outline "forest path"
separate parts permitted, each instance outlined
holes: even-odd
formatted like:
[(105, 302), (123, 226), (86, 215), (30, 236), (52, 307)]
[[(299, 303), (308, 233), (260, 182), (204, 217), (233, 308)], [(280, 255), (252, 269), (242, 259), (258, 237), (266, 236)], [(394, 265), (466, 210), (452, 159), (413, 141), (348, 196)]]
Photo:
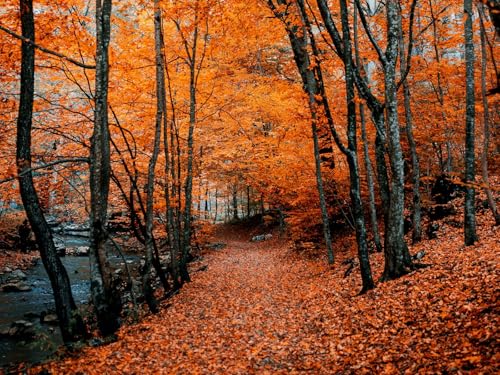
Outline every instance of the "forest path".
[[(430, 268), (407, 276), (397, 281), (379, 284), (376, 289), (362, 296), (357, 296), (360, 286), (358, 269), (344, 279), (345, 266), (340, 258), (333, 269), (322, 259), (311, 259), (290, 249), (286, 244), (276, 239), (260, 242), (249, 242), (250, 235), (226, 233), (220, 240), (227, 242), (227, 248), (207, 252), (202, 260), (191, 263), (192, 282), (185, 285), (177, 295), (164, 302), (159, 314), (147, 317), (139, 324), (121, 328), (117, 342), (101, 347), (84, 349), (80, 355), (44, 365), (52, 374), (288, 374), (429, 373), (456, 372), (457, 368), (466, 371), (480, 369), (494, 373), (499, 362), (494, 342), (500, 322), (496, 303), (497, 257), (493, 240), (481, 244), (479, 252), (473, 248), (456, 251), (462, 244), (460, 236), (445, 247), (434, 246), (426, 259), (434, 265)], [(383, 259), (381, 254), (372, 254), (375, 275), (380, 275)]]

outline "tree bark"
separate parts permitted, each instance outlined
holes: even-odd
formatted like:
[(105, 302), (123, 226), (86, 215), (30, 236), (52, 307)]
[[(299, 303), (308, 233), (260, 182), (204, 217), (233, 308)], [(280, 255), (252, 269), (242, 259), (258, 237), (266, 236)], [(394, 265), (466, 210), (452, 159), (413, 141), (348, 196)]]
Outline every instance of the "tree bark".
[[(67, 344), (82, 339), (86, 334), (85, 326), (76, 306), (72, 295), (70, 282), (65, 268), (57, 255), (50, 229), (46, 221), (34, 186), (31, 163), (31, 135), (35, 76), (35, 48), (33, 43), (22, 42), (22, 48), (20, 86), (20, 100), (17, 124), (16, 159), (21, 198), (30, 224), (36, 239), (42, 261), (49, 277), (54, 296), (56, 309), (63, 340)], [(29, 40), (35, 42), (35, 27), (32, 0), (20, 0), (20, 10), (22, 35)]]
[(475, 56), (474, 56), (473, 33), (472, 16), (473, 18), (472, 0), (464, 0), (464, 15), (465, 19), (464, 26), (465, 57), (466, 71), (466, 107), (465, 130), (465, 186), (466, 192), (465, 201), (464, 224), (464, 241), (466, 246), (472, 245), (477, 241), (475, 209), (475, 189), (474, 185), (475, 179), (475, 138), (474, 134), (475, 128), (475, 93), (474, 64)]
[(354, 217), (360, 267), (362, 282), (362, 294), (375, 287), (372, 277), (368, 251), (366, 229), (361, 194), (357, 148), (356, 114), (355, 93), (354, 76), (352, 64), (352, 45), (350, 35), (350, 31), (348, 9), (346, 0), (340, 0), (341, 15), (342, 23), (344, 53), (347, 58), (344, 59), (346, 83), (346, 97), (348, 113), (347, 123), (348, 129), (348, 149), (346, 154), (349, 166), (350, 176), (350, 193)]
[[(410, 89), (407, 78), (405, 77), (402, 84), (403, 85), (404, 103), (406, 125), (405, 130), (409, 145), (412, 165), (413, 200), (413, 206), (412, 225), (413, 227), (412, 240), (414, 244), (420, 241), (422, 236), (421, 219), (420, 179), (420, 164), (413, 132), (413, 117), (411, 108)], [(398, 35), (400, 55), (400, 71), (402, 76), (410, 62), (406, 60), (406, 48), (403, 35), (403, 28), (400, 7), (399, 10), (399, 31)], [(411, 59), (411, 54), (407, 57)]]
[(489, 206), (495, 220), (495, 225), (500, 225), (500, 212), (498, 212), (495, 200), (492, 193), (489, 183), (488, 166), (488, 155), (490, 140), (490, 126), (489, 105), (487, 97), (486, 82), (487, 57), (486, 40), (486, 31), (484, 26), (482, 10), (478, 6), (480, 21), (481, 53), (481, 93), (483, 108), (483, 148), (481, 156), (481, 166), (483, 182), (484, 182)]
[(232, 187), (232, 219), (233, 221), (237, 221), (239, 219), (238, 210), (238, 193), (237, 184), (235, 183)]
[[(189, 96), (189, 125), (187, 143), (187, 161), (185, 187), (185, 203), (184, 216), (183, 243), (180, 267), (180, 276), (183, 282), (189, 282), (190, 278), (187, 266), (188, 257), (191, 247), (191, 242), (192, 202), (193, 178), (194, 142), (194, 130), (196, 125), (197, 101), (196, 91), (197, 87), (197, 48), (199, 32), (198, 17), (199, 5), (198, 0), (195, 3), (195, 12), (193, 38), (190, 54), (188, 58), (190, 71)], [(188, 47), (187, 41), (185, 44), (186, 50)]]
[(159, 4), (159, 0), (154, 0), (154, 24), (155, 46), (156, 74), (156, 99), (157, 103), (153, 151), (148, 166), (148, 177), (146, 187), (146, 210), (145, 221), (146, 225), (145, 238), (145, 246), (146, 254), (144, 267), (142, 271), (142, 283), (144, 296), (149, 308), (152, 313), (158, 313), (158, 306), (151, 283), (151, 271), (154, 259), (154, 238), (153, 234), (154, 214), (153, 208), (154, 204), (155, 176), (155, 169), (159, 153), (161, 137), (162, 120), (166, 114), (164, 106), (165, 100), (163, 96), (165, 91), (164, 86), (165, 81), (164, 76), (162, 48), (161, 21), (161, 10)]
[[(372, 167), (372, 164), (370, 159), (368, 141), (366, 131), (366, 121), (364, 104), (360, 102), (359, 107), (361, 130), (361, 134), (363, 145), (364, 167), (365, 165), (367, 183), (369, 196), (369, 202), (370, 216), (375, 247), (377, 252), (381, 252), (383, 250), (380, 237), (377, 214)], [(356, 65), (359, 67), (361, 63), (359, 56), (358, 31), (357, 9), (355, 6), (354, 11), (354, 17), (353, 24), (355, 55)]]
[[(165, 189), (165, 198), (167, 210), (167, 222), (166, 227), (170, 250), (170, 270), (173, 281), (173, 290), (175, 291), (181, 288), (182, 282), (180, 277), (179, 260), (181, 251), (180, 234), (179, 201), (174, 204), (177, 199), (178, 183), (178, 176), (180, 176), (180, 168), (176, 165), (180, 161), (176, 157), (179, 153), (178, 137), (176, 137), (176, 117), (175, 102), (168, 67), (164, 59), (164, 69), (168, 84), (169, 100), (171, 107), (171, 117), (170, 122), (166, 115), (164, 118), (164, 142), (165, 164), (165, 174), (166, 178)], [(167, 107), (165, 102), (165, 111), (167, 111)], [(162, 51), (165, 45), (162, 43)], [(164, 96), (166, 97), (166, 91)]]
[(107, 233), (106, 228), (110, 173), (110, 142), (108, 120), (108, 85), (110, 26), (112, 0), (96, 0), (96, 67), (95, 90), (95, 110), (94, 129), (91, 141), (90, 172), (91, 209), (90, 216), (90, 243), (89, 256), (90, 260), (91, 294), (100, 331), (104, 336), (113, 334), (120, 326), (121, 299), (113, 285), (112, 276), (107, 262), (106, 251)]
[(388, 219), (386, 230), (386, 238), (384, 250), (385, 254), (385, 266), (382, 280), (391, 280), (406, 274), (411, 266), (411, 259), (408, 253), (408, 249), (404, 241), (404, 180), (403, 157), (400, 140), (400, 129), (398, 115), (398, 110), (396, 76), (396, 65), (398, 54), (398, 31), (399, 20), (398, 3), (394, 0), (387, 0), (386, 5), (387, 31), (387, 48), (385, 53), (384, 74), (386, 111), (388, 127), (388, 138), (390, 166), (392, 175)]

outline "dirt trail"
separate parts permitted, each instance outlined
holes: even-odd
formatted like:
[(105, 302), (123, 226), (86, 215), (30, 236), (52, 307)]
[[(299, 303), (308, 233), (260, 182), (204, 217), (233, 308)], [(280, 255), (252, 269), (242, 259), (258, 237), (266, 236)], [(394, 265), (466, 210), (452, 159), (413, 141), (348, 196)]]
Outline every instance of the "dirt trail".
[[(344, 280), (342, 276), (345, 268), (338, 264), (333, 270), (320, 260), (309, 260), (287, 249), (286, 245), (274, 240), (255, 243), (248, 242), (248, 236), (243, 239), (230, 239), (225, 249), (208, 253), (202, 263), (193, 264), (195, 270), (208, 263), (207, 271), (193, 272), (193, 280), (171, 299), (158, 315), (148, 317), (142, 323), (121, 329), (119, 341), (103, 347), (86, 349), (77, 357), (45, 365), (52, 373), (112, 374), (116, 373), (215, 374), (234, 374), (295, 373), (326, 374), (453, 372), (459, 370), (494, 370), (499, 361), (495, 348), (495, 336), (499, 322), (494, 285), (498, 278), (495, 252), (486, 243), (482, 253), (471, 250), (456, 251), (456, 259), (451, 259), (448, 248), (429, 257), (434, 266), (430, 269), (410, 275), (395, 282), (382, 284), (365, 296), (355, 296), (360, 287), (357, 271)], [(483, 254), (478, 264), (465, 261), (478, 254)], [(381, 254), (372, 257), (373, 263), (382, 264)]]

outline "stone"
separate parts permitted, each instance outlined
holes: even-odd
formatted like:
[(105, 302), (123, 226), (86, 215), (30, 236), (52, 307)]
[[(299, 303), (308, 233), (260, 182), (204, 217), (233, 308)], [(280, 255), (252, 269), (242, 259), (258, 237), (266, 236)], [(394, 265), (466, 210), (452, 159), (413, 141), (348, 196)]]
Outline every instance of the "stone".
[(272, 234), (268, 233), (270, 234), (265, 234), (259, 235), (252, 237), (251, 242), (256, 242), (265, 241), (271, 239), (273, 237)]
[(114, 270), (113, 274), (117, 276), (120, 276), (123, 272), (124, 271), (120, 268), (118, 268)]
[(416, 253), (416, 254), (412, 256), (413, 260), (418, 260), (422, 259), (425, 255), (426, 254), (425, 251), (422, 250)]
[(90, 255), (89, 254), (89, 248), (85, 246), (83, 246), (75, 248), (74, 253), (75, 256), (82, 256), (82, 257)]
[(31, 286), (23, 282), (19, 282), (15, 283), (9, 283), (5, 284), (0, 288), (2, 288), (2, 292), (24, 292), (31, 291)]
[(12, 323), (7, 333), (7, 336), (20, 339), (33, 338), (37, 335), (33, 323), (23, 320), (19, 320)]
[(25, 273), (21, 270), (19, 269), (15, 269), (17, 270), (12, 271), (9, 277), (9, 278), (21, 280), (25, 280), (27, 277)]
[(207, 248), (215, 250), (220, 250), (224, 249), (227, 245), (226, 243), (220, 242), (215, 242), (217, 243), (212, 243), (208, 245), (207, 244)]
[(57, 325), (58, 323), (58, 318), (56, 314), (46, 314), (48, 315), (44, 315), (41, 319), (41, 323), (46, 324), (53, 325)]

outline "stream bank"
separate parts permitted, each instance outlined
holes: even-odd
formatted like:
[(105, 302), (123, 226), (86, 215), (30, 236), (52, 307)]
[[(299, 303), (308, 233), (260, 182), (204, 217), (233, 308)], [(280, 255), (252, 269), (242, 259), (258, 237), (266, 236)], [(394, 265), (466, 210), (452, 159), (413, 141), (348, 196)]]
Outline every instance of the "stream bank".
[[(63, 343), (57, 320), (51, 285), (41, 259), (37, 259), (33, 267), (22, 271), (18, 269), (0, 275), (0, 331), (0, 369), (10, 367), (16, 363), (22, 362), (35, 363), (43, 360), (54, 354)], [(70, 279), (73, 296), (78, 307), (82, 309), (84, 315), (87, 308), (90, 296), (90, 267), (88, 253), (88, 237), (74, 233), (69, 234), (55, 232), (53, 237), (57, 247), (65, 249), (62, 253), (79, 255), (68, 255), (60, 257)], [(117, 274), (125, 275), (123, 257), (110, 253), (109, 260), (113, 268), (117, 269)], [(140, 256), (128, 254), (125, 257), (126, 262), (134, 267), (140, 264)], [(21, 286), (24, 291), (1, 291), (8, 284)]]

